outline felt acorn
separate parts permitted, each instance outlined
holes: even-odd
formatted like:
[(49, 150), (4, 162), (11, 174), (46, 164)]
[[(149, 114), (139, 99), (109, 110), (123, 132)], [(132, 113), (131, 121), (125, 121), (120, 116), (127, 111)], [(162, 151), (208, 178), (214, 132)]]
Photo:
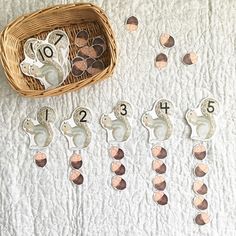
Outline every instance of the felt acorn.
[(195, 220), (196, 224), (200, 225), (204, 225), (210, 222), (210, 218), (208, 214), (204, 212), (200, 213), (195, 217)]
[(208, 203), (206, 199), (202, 196), (196, 196), (193, 201), (193, 204), (197, 209), (202, 210), (206, 210), (208, 207)]
[(165, 148), (162, 147), (157, 145), (158, 146), (154, 146), (151, 151), (153, 156), (153, 157), (161, 159), (163, 159), (167, 156), (167, 152)]
[(155, 61), (155, 66), (160, 70), (166, 67), (168, 62), (168, 58), (167, 57), (164, 53), (161, 53), (157, 55)]
[(165, 33), (161, 35), (160, 38), (160, 42), (162, 46), (169, 48), (174, 46), (175, 42), (174, 38), (170, 35)]
[(75, 44), (79, 47), (83, 47), (83, 46), (87, 45), (89, 37), (88, 32), (84, 30), (80, 31), (79, 31), (76, 36), (75, 40)]
[(195, 181), (193, 185), (193, 189), (195, 193), (202, 195), (206, 194), (208, 190), (207, 186), (203, 182), (198, 180), (199, 181)]
[(183, 63), (187, 65), (189, 65), (196, 64), (197, 62), (198, 57), (196, 53), (192, 52), (188, 53), (183, 57)]
[(152, 163), (152, 167), (155, 172), (156, 170), (156, 173), (160, 174), (164, 174), (166, 171), (166, 167), (165, 163), (164, 163), (160, 160), (154, 160)]
[(166, 188), (166, 182), (163, 176), (159, 175), (157, 177), (156, 175), (154, 179), (153, 180), (153, 185), (157, 190), (162, 191)]
[(114, 146), (110, 148), (109, 151), (109, 155), (113, 158), (117, 160), (121, 160), (124, 156), (124, 154), (123, 150), (117, 147)]
[(126, 24), (126, 29), (131, 32), (136, 31), (138, 27), (138, 19), (134, 16), (132, 16), (128, 18)]
[(112, 179), (112, 187), (118, 190), (124, 190), (126, 187), (126, 181), (122, 178), (118, 176), (114, 176)]
[(168, 202), (168, 198), (166, 194), (162, 192), (155, 192), (153, 196), (153, 198), (154, 202), (155, 202), (160, 205), (166, 205)]
[(117, 175), (121, 175), (125, 174), (125, 167), (122, 163), (118, 162), (112, 162), (111, 167), (112, 172), (113, 172)]
[(82, 158), (79, 154), (75, 154), (75, 153), (71, 156), (70, 161), (71, 166), (75, 169), (77, 169), (81, 168), (82, 164)]
[(205, 146), (201, 144), (196, 144), (198, 145), (194, 146), (193, 151), (193, 155), (196, 159), (201, 160), (203, 160), (206, 156), (206, 150)]
[(70, 180), (77, 185), (81, 185), (82, 184), (84, 180), (83, 176), (80, 172), (76, 170), (72, 170), (69, 177)]
[(37, 152), (34, 156), (35, 161), (36, 165), (40, 167), (44, 167), (45, 166), (47, 162), (47, 158), (45, 153), (39, 152)]
[(207, 165), (205, 164), (199, 163), (201, 164), (199, 164), (195, 167), (194, 172), (195, 176), (199, 177), (203, 177), (204, 176), (208, 173), (208, 169), (209, 169)]

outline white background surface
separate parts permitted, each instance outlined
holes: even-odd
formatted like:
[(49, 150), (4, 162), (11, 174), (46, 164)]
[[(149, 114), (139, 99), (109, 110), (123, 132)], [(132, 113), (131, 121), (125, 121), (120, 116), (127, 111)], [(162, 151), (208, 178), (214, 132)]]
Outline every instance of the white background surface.
[[(155, 235), (162, 236), (201, 235), (220, 236), (225, 235), (232, 236), (236, 235), (236, 176), (235, 172), (236, 166), (236, 125), (235, 79), (236, 53), (236, 2), (228, 0), (221, 1), (215, 0), (168, 1), (160, 0), (133, 1), (125, 0), (101, 0), (95, 2), (106, 11), (116, 35), (119, 52), (119, 59), (114, 75), (109, 79), (75, 92), (56, 97), (37, 99), (24, 98), (14, 92), (7, 83), (2, 67), (0, 73), (0, 132), (0, 236), (26, 235), (67, 235), (112, 236), (117, 235), (134, 236)], [(94, 114), (93, 131), (93, 142), (83, 154), (84, 160), (82, 171), (85, 178), (84, 184), (79, 187), (71, 184), (68, 179), (69, 171), (68, 159), (71, 153), (67, 147), (66, 139), (61, 135), (58, 129), (54, 130), (56, 137), (49, 150), (48, 164), (44, 169), (37, 168), (32, 158), (33, 154), (28, 147), (28, 138), (21, 129), (21, 123), (28, 114), (34, 117), (37, 109), (46, 104), (54, 108), (57, 114), (56, 127), (58, 128), (62, 120), (68, 117), (74, 108), (79, 105), (89, 107)], [(210, 167), (210, 172), (205, 181), (209, 188), (207, 196), (212, 222), (205, 226), (200, 227), (194, 224), (193, 219), (197, 212), (192, 206), (193, 193), (191, 189), (193, 181), (192, 169), (196, 162), (191, 155), (193, 143), (189, 138), (190, 131), (184, 119), (186, 110), (196, 105), (209, 94), (220, 101), (221, 111), (219, 118), (219, 130), (213, 141), (208, 143), (209, 153), (207, 160)], [(155, 174), (151, 169), (152, 158), (149, 153), (150, 147), (147, 142), (147, 130), (141, 125), (140, 118), (144, 111), (150, 109), (155, 100), (163, 97), (172, 100), (176, 107), (174, 115), (174, 135), (165, 145), (169, 154), (166, 161), (168, 170), (166, 175), (169, 204), (163, 207), (155, 205), (152, 199), (153, 191), (151, 181)], [(111, 159), (107, 156), (107, 145), (105, 141), (105, 132), (99, 124), (100, 114), (109, 112), (120, 98), (129, 101), (134, 108), (133, 134), (129, 141), (124, 145), (127, 189), (121, 192), (114, 191), (110, 185), (112, 174), (110, 170)], [(0, 0), (0, 24), (1, 30), (10, 21), (23, 14), (65, 1)], [(159, 43), (159, 35), (166, 31), (175, 37), (176, 45), (171, 49), (163, 49)], [(154, 67), (154, 57), (161, 52), (167, 53), (169, 60), (168, 68), (160, 72)], [(181, 58), (189, 51), (196, 51), (200, 59), (196, 66), (186, 66), (181, 63)], [(127, 32), (124, 27), (125, 18), (134, 15), (139, 19), (139, 30), (134, 33)]]

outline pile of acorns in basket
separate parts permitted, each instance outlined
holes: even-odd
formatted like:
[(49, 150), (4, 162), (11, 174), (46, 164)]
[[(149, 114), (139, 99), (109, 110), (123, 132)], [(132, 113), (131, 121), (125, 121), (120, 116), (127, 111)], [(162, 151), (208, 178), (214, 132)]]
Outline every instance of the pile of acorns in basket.
[[(70, 41), (65, 31), (61, 30), (54, 30), (48, 34), (45, 40), (35, 38), (31, 38), (26, 41), (24, 45), (24, 60), (20, 63), (20, 67), (23, 74), (33, 77), (38, 80), (47, 89), (51, 89), (60, 86), (67, 78), (70, 73), (79, 80), (96, 74), (100, 72), (104, 69), (104, 65), (100, 58), (106, 50), (106, 44), (105, 39), (101, 36), (95, 37), (91, 40), (87, 31), (83, 30), (78, 32), (75, 38), (74, 42), (78, 49), (76, 56), (70, 62), (69, 55)], [(89, 40), (93, 42), (89, 46)]]

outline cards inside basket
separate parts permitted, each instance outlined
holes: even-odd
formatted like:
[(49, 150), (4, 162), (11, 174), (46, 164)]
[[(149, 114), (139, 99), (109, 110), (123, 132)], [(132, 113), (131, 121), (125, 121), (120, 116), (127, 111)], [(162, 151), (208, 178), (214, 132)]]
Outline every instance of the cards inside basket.
[(36, 38), (31, 38), (26, 41), (24, 45), (24, 52), (25, 58), (20, 64), (21, 71), (26, 75), (31, 76), (39, 80), (43, 86), (47, 89), (55, 88), (64, 82), (71, 70), (71, 65), (69, 59), (69, 39), (67, 35), (64, 31), (60, 30), (54, 30), (48, 34), (45, 40), (41, 40)]

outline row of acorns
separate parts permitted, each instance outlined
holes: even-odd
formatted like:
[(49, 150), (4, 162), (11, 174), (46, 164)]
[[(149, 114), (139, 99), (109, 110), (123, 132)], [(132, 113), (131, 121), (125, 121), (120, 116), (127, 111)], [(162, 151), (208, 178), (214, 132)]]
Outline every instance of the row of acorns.
[[(196, 180), (193, 185), (193, 191), (194, 191), (196, 195), (193, 201), (193, 205), (194, 205), (196, 209), (201, 211), (195, 218), (195, 222), (199, 225), (204, 225), (210, 222), (210, 218), (207, 212), (202, 211), (207, 210), (208, 206), (208, 202), (207, 201), (204, 197), (203, 195), (207, 194), (208, 190), (207, 186), (204, 182), (200, 180)], [(193, 149), (193, 154), (196, 159), (202, 161), (206, 156), (206, 149), (204, 145), (200, 144), (197, 144)], [(203, 177), (207, 174), (209, 169), (207, 164), (202, 163), (198, 163), (196, 167), (194, 169), (194, 175), (199, 178)]]
[[(175, 41), (173, 37), (170, 35), (166, 33), (161, 34), (161, 35), (159, 40), (161, 45), (165, 48), (171, 48), (175, 45)], [(166, 67), (168, 63), (168, 58), (166, 54), (162, 53), (161, 53), (157, 55), (155, 59), (155, 66), (160, 70)], [(196, 64), (198, 58), (196, 53), (194, 52), (190, 52), (186, 54), (185, 54), (182, 60), (185, 65), (189, 65)], [(126, 27), (128, 31), (133, 32), (131, 31), (136, 31), (138, 28), (138, 19), (134, 16), (132, 16), (128, 18), (126, 22)]]

